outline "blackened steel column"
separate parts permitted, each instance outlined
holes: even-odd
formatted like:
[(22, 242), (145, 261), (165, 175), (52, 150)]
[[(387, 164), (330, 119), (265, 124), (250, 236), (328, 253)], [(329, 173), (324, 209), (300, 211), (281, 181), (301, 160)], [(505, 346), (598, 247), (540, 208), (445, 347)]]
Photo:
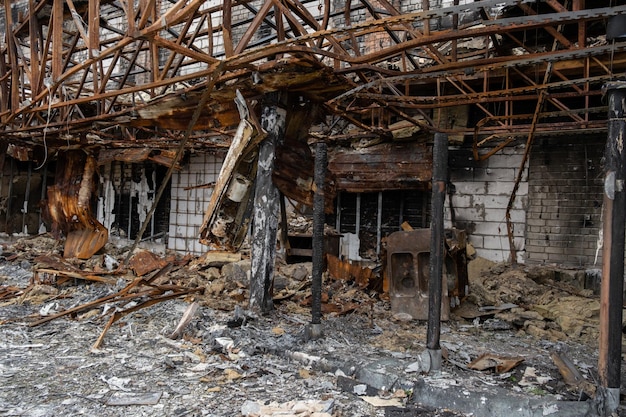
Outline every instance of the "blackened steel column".
[(313, 223), (312, 250), (312, 318), (310, 333), (311, 338), (318, 338), (321, 334), (321, 296), (322, 278), (324, 259), (324, 202), (324, 188), (327, 164), (327, 146), (325, 142), (321, 141), (316, 144), (314, 180)]
[(442, 292), (442, 282), (444, 251), (444, 229), (443, 214), (448, 174), (448, 138), (446, 134), (436, 133), (434, 138), (431, 212), (431, 224), (430, 229), (431, 233), (430, 252), (429, 287), (429, 306), (428, 315), (427, 346), (430, 356), (430, 370), (437, 372), (441, 369), (440, 331)]
[(253, 213), (251, 255), (250, 307), (260, 310), (263, 314), (273, 310), (272, 287), (276, 247), (278, 216), (280, 212), (280, 194), (272, 180), (276, 147), (282, 143), (285, 131), (286, 111), (269, 101), (278, 97), (270, 97), (262, 110), (261, 125), (267, 136), (260, 144), (256, 179)]
[(605, 177), (603, 242), (603, 273), (601, 287), (599, 373), (604, 403), (604, 414), (609, 415), (616, 410), (619, 405), (621, 378), (622, 322), (622, 311), (624, 280), (624, 260), (626, 213), (625, 167), (626, 169), (625, 157), (626, 123), (625, 118), (626, 82), (616, 82), (603, 86), (608, 99), (608, 134), (605, 152)]

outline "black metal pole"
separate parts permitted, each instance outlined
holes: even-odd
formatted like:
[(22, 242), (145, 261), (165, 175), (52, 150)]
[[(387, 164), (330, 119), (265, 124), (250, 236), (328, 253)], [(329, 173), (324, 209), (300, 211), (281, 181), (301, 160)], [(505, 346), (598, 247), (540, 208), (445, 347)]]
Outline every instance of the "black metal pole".
[(605, 219), (603, 253), (603, 276), (601, 288), (600, 335), (599, 358), (599, 374), (604, 400), (604, 414), (609, 415), (619, 407), (621, 376), (622, 325), (622, 311), (624, 280), (624, 264), (626, 209), (625, 169), (624, 140), (626, 136), (625, 104), (626, 100), (626, 82), (615, 82), (603, 86), (608, 98), (608, 134), (605, 152)]
[(312, 247), (313, 251), (312, 256), (312, 319), (310, 331), (311, 338), (318, 338), (321, 334), (321, 298), (322, 276), (324, 261), (324, 207), (325, 203), (324, 190), (327, 162), (327, 146), (325, 142), (321, 141), (316, 144), (316, 148), (314, 178), (313, 225)]
[(431, 234), (430, 248), (429, 301), (427, 337), (427, 348), (430, 354), (431, 365), (430, 370), (439, 371), (441, 367), (440, 331), (442, 293), (442, 283), (444, 248), (444, 229), (443, 214), (446, 191), (448, 162), (448, 138), (446, 134), (436, 133), (434, 138), (431, 213), (431, 224), (430, 228)]

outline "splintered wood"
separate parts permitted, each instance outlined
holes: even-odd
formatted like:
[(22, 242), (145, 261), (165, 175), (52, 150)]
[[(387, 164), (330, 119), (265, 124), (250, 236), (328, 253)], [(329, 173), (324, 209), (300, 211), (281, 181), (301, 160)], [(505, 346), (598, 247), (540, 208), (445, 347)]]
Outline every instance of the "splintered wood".
[(42, 214), (51, 224), (53, 237), (60, 238), (63, 234), (66, 238), (64, 257), (73, 258), (88, 259), (102, 248), (108, 242), (108, 231), (94, 216), (91, 209), (91, 200), (97, 185), (96, 169), (97, 165), (96, 159), (82, 151), (71, 151), (60, 154), (55, 184), (48, 187), (47, 197)]
[(356, 282), (360, 288), (366, 288), (370, 285), (370, 281), (375, 277), (375, 275), (372, 269), (357, 262), (342, 261), (336, 256), (328, 254), (327, 256), (328, 272), (333, 279)]
[[(167, 283), (159, 284), (163, 277), (172, 271), (173, 263), (167, 263), (149, 278), (138, 277), (129, 283), (120, 291), (83, 304), (40, 319), (30, 324), (30, 327), (38, 326), (63, 316), (75, 316), (79, 314), (105, 305), (119, 304), (113, 311), (101, 334), (92, 348), (97, 349), (102, 345), (106, 333), (114, 323), (128, 314), (161, 302), (193, 293), (202, 293), (204, 288), (195, 288), (191, 289)], [(178, 331), (182, 332), (184, 327), (181, 321)], [(193, 316), (193, 312), (187, 315)], [(123, 308), (127, 305), (132, 307)]]

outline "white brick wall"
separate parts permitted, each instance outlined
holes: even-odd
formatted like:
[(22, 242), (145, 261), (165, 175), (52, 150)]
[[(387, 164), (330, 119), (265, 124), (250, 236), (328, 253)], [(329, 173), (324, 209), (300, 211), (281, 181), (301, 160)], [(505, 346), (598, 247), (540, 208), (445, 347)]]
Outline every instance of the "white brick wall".
[(168, 248), (176, 251), (198, 255), (203, 253), (208, 249), (199, 243), (199, 228), (202, 223), (204, 213), (208, 205), (212, 191), (211, 187), (196, 187), (216, 181), (220, 171), (223, 158), (218, 155), (200, 154), (192, 156), (188, 165), (178, 172), (174, 172), (172, 177), (169, 236), (168, 243)]
[[(497, 262), (510, 261), (509, 243), (506, 224), (506, 210), (523, 154), (523, 147), (516, 148), (506, 148), (482, 162), (476, 162), (467, 158), (451, 158), (451, 181), (455, 188), (455, 193), (452, 197), (452, 204), (455, 210), (456, 227), (464, 227), (468, 231), (469, 241), (476, 249), (478, 256)], [(525, 226), (528, 197), (527, 168), (517, 191), (517, 196), (510, 213), (514, 231), (514, 243), (517, 253), (517, 262), (523, 263), (525, 256)], [(446, 226), (451, 226), (450, 203), (447, 198), (445, 212)]]

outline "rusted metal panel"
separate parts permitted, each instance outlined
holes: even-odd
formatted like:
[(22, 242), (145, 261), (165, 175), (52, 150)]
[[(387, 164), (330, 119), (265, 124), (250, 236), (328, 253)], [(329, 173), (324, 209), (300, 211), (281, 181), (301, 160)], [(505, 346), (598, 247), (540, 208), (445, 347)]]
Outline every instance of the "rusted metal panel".
[(32, 152), (30, 148), (13, 144), (8, 144), (6, 151), (7, 155), (12, 157), (17, 160), (22, 161), (29, 161), (32, 157)]
[[(389, 281), (389, 290), (392, 310), (393, 314), (402, 313), (410, 315), (413, 319), (428, 320), (429, 296), (428, 284), (430, 274), (429, 270), (430, 264), (430, 229), (416, 229), (411, 231), (401, 231), (390, 234), (387, 239), (387, 274)], [(444, 273), (442, 279), (442, 290), (441, 313), (442, 320), (448, 320), (450, 311), (450, 299), (448, 290), (451, 286), (449, 274)]]
[(343, 150), (335, 152), (329, 159), (329, 170), (335, 178), (337, 190), (351, 192), (372, 192), (397, 189), (405, 189), (426, 188), (432, 174), (432, 147), (426, 144), (412, 143), (384, 143), (382, 144), (359, 150)]
[[(387, 285), (391, 300), (392, 309), (393, 313), (406, 313), (417, 319), (424, 320), (428, 318), (428, 285), (430, 273), (430, 229), (413, 229), (391, 233), (388, 237), (387, 241), (385, 265)], [(467, 267), (466, 246), (466, 234), (464, 230), (454, 229), (445, 229), (445, 248), (442, 296), (442, 316), (444, 320), (448, 319), (451, 307), (458, 306), (460, 302), (467, 294), (469, 286)]]
[(374, 271), (370, 266), (362, 264), (357, 261), (344, 261), (333, 255), (327, 254), (326, 256), (328, 273), (331, 278), (338, 280), (349, 281), (353, 281), (361, 288), (365, 289), (371, 284), (375, 277)]
[[(98, 165), (105, 165), (114, 161), (120, 161), (126, 163), (141, 163), (149, 160), (156, 163), (167, 167), (171, 166), (176, 156), (176, 152), (165, 150), (157, 150), (147, 147), (143, 147), (141, 148), (109, 149), (101, 149), (98, 155)], [(175, 169), (181, 169), (180, 164), (176, 163)]]
[(131, 257), (129, 266), (133, 271), (135, 275), (139, 277), (144, 276), (151, 272), (164, 268), (168, 263), (166, 260), (160, 257), (149, 251), (145, 250), (140, 250)]

